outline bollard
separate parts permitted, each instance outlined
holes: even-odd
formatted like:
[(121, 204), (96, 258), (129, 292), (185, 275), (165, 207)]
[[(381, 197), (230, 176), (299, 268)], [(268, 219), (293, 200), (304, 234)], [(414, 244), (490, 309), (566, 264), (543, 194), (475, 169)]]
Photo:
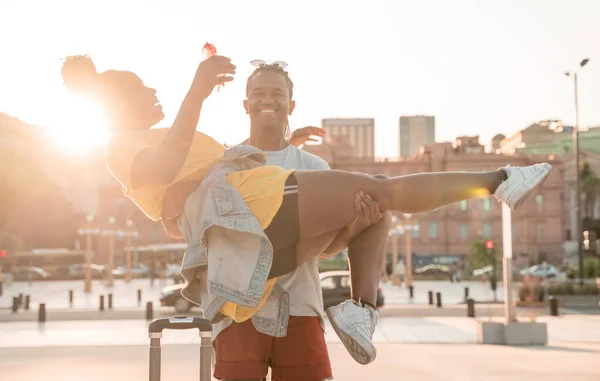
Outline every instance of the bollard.
[(104, 295), (100, 295), (99, 300), (99, 309), (100, 311), (104, 311)]
[(15, 296), (14, 298), (13, 296), (12, 311), (14, 313), (16, 313), (18, 311), (19, 305), (19, 298)]
[(431, 290), (429, 291), (428, 292), (429, 305), (433, 305), (433, 293)]
[(73, 302), (73, 290), (69, 290), (69, 304), (72, 308)]
[(146, 320), (153, 320), (153, 304), (150, 300), (146, 305)]
[(113, 307), (113, 295), (114, 294), (110, 293), (108, 295), (108, 309), (112, 309)]
[(442, 301), (441, 292), (437, 292), (436, 295), (437, 307), (440, 308), (442, 307)]
[(46, 307), (45, 303), (40, 303), (39, 306), (38, 318), (38, 322), (45, 322), (46, 320)]
[(469, 299), (469, 287), (464, 287), (464, 299), (467, 300)]
[(25, 297), (24, 308), (25, 310), (29, 310), (30, 308), (30, 296), (28, 293)]
[(467, 317), (474, 318), (475, 318), (475, 309), (474, 300), (472, 299), (468, 299), (467, 302)]
[(557, 316), (559, 315), (558, 304), (558, 300), (552, 296), (549, 298), (550, 306), (550, 312), (551, 316)]
[(410, 285), (409, 288), (409, 296), (412, 300), (414, 297), (414, 289), (413, 285)]
[(137, 291), (137, 298), (138, 304), (141, 303), (142, 295), (142, 291), (143, 290), (139, 289)]
[(24, 297), (23, 293), (20, 293), (18, 299), (19, 306), (23, 306), (24, 301)]

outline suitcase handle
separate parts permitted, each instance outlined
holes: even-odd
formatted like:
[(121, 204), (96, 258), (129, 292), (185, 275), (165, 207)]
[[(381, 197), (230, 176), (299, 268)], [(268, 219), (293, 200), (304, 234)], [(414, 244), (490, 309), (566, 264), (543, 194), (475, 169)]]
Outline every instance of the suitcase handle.
[(201, 332), (212, 332), (212, 325), (210, 321), (203, 318), (187, 316), (174, 316), (176, 317), (156, 319), (149, 324), (149, 333), (162, 333), (163, 330), (184, 330), (197, 328)]

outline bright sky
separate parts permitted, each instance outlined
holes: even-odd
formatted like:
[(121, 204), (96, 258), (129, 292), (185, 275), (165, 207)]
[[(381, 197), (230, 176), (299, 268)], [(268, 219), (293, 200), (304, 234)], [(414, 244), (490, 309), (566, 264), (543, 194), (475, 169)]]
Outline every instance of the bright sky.
[(452, 140), (460, 134), (480, 134), (486, 143), (496, 133), (511, 134), (537, 120), (557, 117), (568, 123), (574, 122), (573, 83), (563, 72), (576, 68), (583, 57), (591, 59), (580, 75), (580, 126), (600, 125), (600, 0), (506, 0), (501, 2), (465, 0), (364, 1), (342, 0), (267, 1), (233, 0), (228, 1), (82, 0), (0, 0), (0, 29), (2, 58), (0, 62), (0, 110), (29, 122), (52, 126), (55, 136), (69, 131), (78, 139), (99, 141), (98, 114), (79, 104), (73, 107), (61, 86), (59, 59), (69, 54), (90, 53), (100, 71), (116, 68), (135, 71), (149, 86), (156, 87), (166, 113), (164, 127), (172, 122), (201, 57), (201, 49), (206, 40), (215, 44), (220, 54), (229, 55), (238, 67), (237, 80), (212, 95), (204, 108), (199, 128), (221, 142), (236, 143), (246, 137), (250, 125), (242, 107), (246, 77), (250, 71), (249, 59), (285, 60), (295, 84), (296, 112), (291, 120), (292, 130), (306, 125), (319, 125), (322, 117), (376, 117), (376, 155), (395, 156), (398, 151), (398, 119), (400, 115), (427, 114), (436, 116), (437, 140)]

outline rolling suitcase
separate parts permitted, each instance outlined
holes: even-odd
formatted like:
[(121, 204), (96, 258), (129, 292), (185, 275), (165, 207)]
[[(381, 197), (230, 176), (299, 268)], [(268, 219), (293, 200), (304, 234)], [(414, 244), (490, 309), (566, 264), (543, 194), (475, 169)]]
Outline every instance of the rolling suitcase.
[(165, 318), (157, 319), (151, 322), (148, 329), (150, 341), (149, 362), (149, 381), (160, 381), (161, 375), (161, 339), (163, 330), (175, 330), (198, 329), (201, 340), (200, 357), (200, 381), (212, 381), (211, 370), (212, 344), (211, 339), (212, 329), (212, 325), (210, 321), (199, 317), (176, 316), (171, 318)]

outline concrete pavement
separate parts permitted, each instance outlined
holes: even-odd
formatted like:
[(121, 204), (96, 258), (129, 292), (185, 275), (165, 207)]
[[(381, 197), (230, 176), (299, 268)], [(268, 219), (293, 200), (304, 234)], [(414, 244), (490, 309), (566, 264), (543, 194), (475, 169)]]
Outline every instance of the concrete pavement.
[[(372, 364), (362, 366), (354, 362), (341, 344), (328, 344), (335, 380), (351, 381), (378, 380), (386, 381), (399, 380), (440, 381), (456, 380), (465, 381), (496, 381), (500, 380), (523, 381), (597, 381), (600, 377), (600, 369), (597, 364), (600, 356), (600, 344), (566, 344), (544, 347), (529, 347), (481, 346), (458, 344), (439, 345), (423, 344), (388, 344), (378, 344), (378, 357)], [(3, 381), (37, 381), (41, 380), (56, 381), (104, 381), (110, 378), (119, 380), (138, 381), (148, 380), (148, 346), (102, 346), (100, 347), (0, 348), (0, 372)], [(199, 376), (198, 358), (199, 352), (197, 345), (172, 345), (164, 348), (162, 352), (162, 379), (166, 381), (173, 380), (197, 380)], [(35, 366), (31, 365), (35, 358)]]
[[(83, 281), (54, 281), (29, 283), (25, 282), (17, 282), (5, 289), (4, 295), (0, 299), (0, 322), (37, 321), (39, 303), (46, 303), (47, 321), (144, 319), (146, 302), (153, 301), (154, 317), (172, 316), (176, 313), (172, 307), (159, 307), (159, 300), (161, 289), (172, 281), (156, 281), (151, 285), (149, 279), (137, 279), (126, 285), (123, 280), (116, 280), (114, 288), (108, 288), (100, 281), (94, 281), (91, 294), (83, 294)], [(477, 282), (451, 283), (447, 281), (419, 281), (415, 283), (413, 300), (409, 296), (408, 289), (404, 286), (395, 286), (385, 282), (381, 285), (386, 305), (379, 311), (382, 317), (466, 317), (466, 306), (464, 302), (465, 287), (469, 287), (469, 296), (476, 300), (476, 317), (503, 316), (504, 312), (502, 303), (490, 304), (484, 302), (494, 299), (488, 285)], [(30, 310), (19, 309), (17, 313), (11, 313), (12, 297), (20, 294), (31, 295)], [(442, 293), (443, 309), (428, 305), (428, 290)], [(518, 308), (518, 314), (522, 316), (548, 314), (548, 310), (541, 310), (533, 308)], [(99, 295), (104, 295), (105, 311), (99, 312)], [(113, 309), (108, 309), (108, 293), (113, 293)], [(581, 312), (560, 308), (560, 314), (576, 314)], [(73, 304), (69, 305), (69, 290), (73, 290), (74, 296)], [(138, 289), (142, 292), (141, 302), (136, 301)], [(504, 294), (499, 290), (497, 297), (501, 301)], [(199, 313), (199, 309), (192, 309), (193, 314)]]
[[(21, 347), (37, 347), (146, 345), (149, 341), (147, 335), (148, 321), (139, 320), (81, 321), (48, 322), (43, 324), (31, 322), (0, 323), (0, 348)], [(447, 343), (475, 344), (477, 340), (476, 333), (477, 323), (476, 319), (452, 317), (405, 318), (385, 317), (380, 319), (373, 338), (376, 343)], [(537, 321), (548, 323), (548, 336), (551, 343), (565, 342), (578, 343), (588, 342), (600, 344), (600, 316), (590, 315), (571, 315), (560, 317), (540, 316)], [(199, 344), (199, 336), (189, 331), (169, 331), (164, 334), (164, 345), (172, 345)], [(341, 343), (326, 319), (326, 340), (330, 343)]]

